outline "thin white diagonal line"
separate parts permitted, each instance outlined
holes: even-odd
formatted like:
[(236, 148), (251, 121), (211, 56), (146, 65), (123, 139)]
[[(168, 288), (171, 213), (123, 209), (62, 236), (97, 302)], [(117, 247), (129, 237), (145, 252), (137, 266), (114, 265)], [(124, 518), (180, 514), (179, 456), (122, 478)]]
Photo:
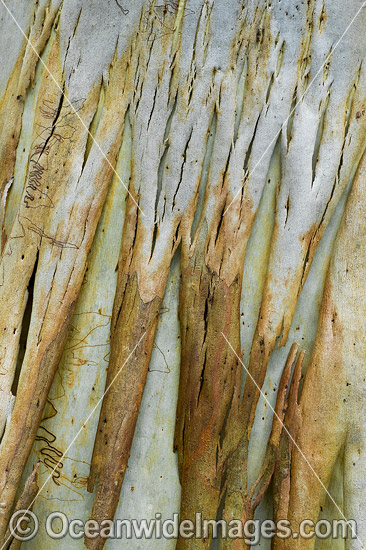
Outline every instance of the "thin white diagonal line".
[(0, 0), (3, 5), (22, 34), (52, 79), (63, 96), (66, 100), (76, 116), (77, 116), (83, 126), (100, 152), (102, 156), (107, 162), (109, 166), (117, 177), (120, 182), (124, 187), (143, 216), (146, 216), (133, 196), (103, 151), (98, 143), (95, 139), (82, 119), (77, 111), (74, 107), (53, 75), (38, 53), (33, 45), (23, 30), (14, 16), (5, 3), (4, 0)]
[[(146, 334), (146, 330), (140, 338), (116, 374), (111, 382), (105, 390), (103, 394), (86, 419), (82, 424), (80, 429), (74, 437), (62, 456), (45, 481), (28, 507), (24, 512), (23, 516), (17, 521), (17, 526), (22, 520), (26, 514), (31, 508), (45, 486), (51, 478), (55, 471), (61, 463), (70, 449), (73, 445), (87, 423), (92, 416), (107, 393), (116, 380), (131, 357), (145, 336)], [(11, 538), (11, 534), (2, 546), (1, 546), (0, 550), (4, 549)]]
[(223, 332), (220, 332), (233, 352), (260, 393), (263, 398), (274, 414), (301, 455), (312, 472), (319, 482), (326, 493), (342, 517), (350, 528), (353, 536), (358, 540), (361, 545), (362, 549), (366, 549), (362, 542), (357, 535), (353, 528), (352, 524), (347, 519), (343, 513), (341, 509), (327, 489), (307, 458), (300, 448), (295, 440), (280, 418), (262, 390), (237, 353)]
[(322, 71), (324, 67), (340, 44), (353, 25), (362, 10), (366, 5), (366, 0), (361, 6), (341, 36), (336, 43), (332, 51), (328, 54), (323, 63), (309, 84), (305, 91), (281, 126), (279, 130), (274, 137), (254, 167), (248, 174), (245, 178), (239, 189), (230, 203), (224, 211), (223, 216), (225, 215), (241, 191), (246, 181), (248, 181), (253, 174), (261, 163), (265, 156), (272, 146), (277, 140), (283, 129), (297, 108), (304, 98), (308, 91), (311, 87)]

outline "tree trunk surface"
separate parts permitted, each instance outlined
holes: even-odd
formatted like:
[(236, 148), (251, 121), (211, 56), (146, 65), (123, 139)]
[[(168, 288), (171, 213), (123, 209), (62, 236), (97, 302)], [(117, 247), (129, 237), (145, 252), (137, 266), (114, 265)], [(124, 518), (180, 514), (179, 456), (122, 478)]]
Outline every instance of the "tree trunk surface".
[[(359, 0), (125, 0), (0, 0), (0, 548), (94, 549), (245, 550), (254, 542), (266, 550), (358, 550), (366, 546), (365, 418), (366, 230), (366, 6)], [(56, 510), (71, 520), (93, 521), (169, 519), (179, 513), (180, 520), (196, 523), (198, 513), (205, 520), (244, 523), (248, 520), (288, 520), (297, 532), (303, 520), (354, 520), (357, 524), (357, 538), (257, 538), (243, 531), (234, 538), (209, 527), (201, 536), (167, 535), (109, 537), (99, 534), (50, 538), (45, 529), (47, 516)], [(29, 508), (41, 524), (35, 536), (22, 542), (13, 535), (12, 517)]]

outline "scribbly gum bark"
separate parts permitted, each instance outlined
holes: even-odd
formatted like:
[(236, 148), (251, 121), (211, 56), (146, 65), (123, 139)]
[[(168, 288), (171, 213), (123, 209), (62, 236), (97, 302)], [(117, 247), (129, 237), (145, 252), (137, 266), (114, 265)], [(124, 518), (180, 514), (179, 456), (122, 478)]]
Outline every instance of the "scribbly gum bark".
[[(288, 71), (289, 59), (284, 53), (284, 43), (273, 39), (272, 30), (285, 27), (288, 22), (280, 10), (272, 14), (261, 4), (252, 13), (249, 8), (241, 13), (245, 32), (239, 31), (231, 46), (231, 54), (237, 65), (230, 65), (224, 73), (216, 106), (217, 123), (203, 211), (200, 224), (191, 244), (189, 238), (183, 239), (182, 258), (182, 286), (180, 308), (182, 339), (182, 356), (180, 390), (177, 413), (176, 446), (179, 450), (182, 485), (182, 514), (194, 520), (194, 512), (203, 512), (203, 517), (215, 518), (226, 493), (234, 495), (235, 504), (228, 501), (228, 516), (235, 507), (236, 517), (245, 517), (247, 504), (241, 491), (247, 491), (242, 478), (247, 476), (248, 426), (250, 413), (257, 389), (246, 393), (241, 405), (241, 389), (242, 369), (224, 338), (218, 342), (218, 333), (224, 333), (240, 357), (240, 296), (246, 247), (254, 222), (275, 142), (267, 133), (266, 125), (275, 120), (279, 110), (287, 115), (287, 109), (283, 100), (285, 94), (290, 99), (295, 81)], [(211, 540), (187, 540), (179, 539), (178, 548), (209, 548)], [(246, 77), (243, 105), (238, 97), (239, 82), (245, 65)], [(300, 40), (296, 39), (291, 42), (295, 49), (299, 47)], [(206, 325), (207, 329), (201, 337), (196, 337)], [(229, 99), (235, 95), (237, 99), (236, 105)], [(227, 305), (226, 300), (231, 300), (231, 307)], [(242, 490), (236, 490), (238, 483)]]
[[(323, 67), (322, 62), (333, 48), (325, 30), (339, 24), (337, 8), (326, 2), (308, 2), (307, 17), (301, 52), (298, 61), (298, 78), (291, 108), (297, 107), (292, 113), (281, 136), (282, 159), (281, 164), (282, 174), (276, 210), (276, 217), (272, 238), (270, 258), (260, 312), (251, 350), (249, 368), (261, 378), (265, 375), (269, 359), (276, 345), (281, 346), (286, 344), (298, 298), (307, 278), (315, 252), (342, 194), (355, 173), (364, 149), (366, 125), (361, 116), (365, 103), (365, 72), (364, 59), (365, 43), (346, 40)], [(319, 80), (310, 87), (309, 82), (314, 75), (319, 73)], [(362, 26), (363, 13), (356, 24)], [(325, 12), (327, 16), (325, 29), (323, 25)], [(346, 71), (347, 78), (339, 78)]]
[[(243, 69), (246, 38), (243, 30), (248, 29), (250, 41), (256, 42), (256, 24), (263, 20), (268, 25), (269, 16), (260, 9), (250, 10), (242, 29), (232, 13), (226, 14), (231, 26), (231, 33), (225, 39), (225, 46), (220, 54), (221, 68), (217, 68), (217, 50), (208, 44), (210, 26), (218, 27), (223, 14), (220, 6), (216, 12), (205, 3), (196, 15), (196, 30), (185, 17), (182, 36), (181, 61), (176, 48), (178, 43), (175, 37), (157, 35), (148, 52), (142, 48), (136, 72), (136, 87), (130, 110), (134, 140), (131, 184), (130, 188), (144, 212), (144, 217), (131, 205), (126, 216), (119, 268), (119, 287), (126, 285), (124, 275), (136, 272), (139, 295), (145, 304), (162, 299), (170, 261), (182, 237), (184, 243), (184, 278), (188, 279), (182, 297), (191, 292), (190, 280), (192, 271), (185, 264), (200, 265), (204, 274), (201, 304), (195, 303), (200, 309), (199, 315), (205, 315), (205, 305), (214, 304), (210, 319), (217, 319), (217, 325), (211, 333), (207, 320), (210, 363), (217, 359), (217, 335), (220, 328), (234, 327), (238, 339), (239, 319), (233, 319), (238, 315), (242, 274), (243, 255), (255, 215), (250, 194), (244, 193), (233, 209), (235, 216), (222, 219), (223, 210), (233, 196), (223, 187), (235, 126), (235, 105), (230, 100), (236, 92)], [(201, 241), (190, 249), (190, 237), (204, 164), (208, 154), (203, 146), (215, 116), (218, 120), (213, 156), (214, 164), (210, 168), (210, 185), (206, 205), (209, 233), (207, 237), (207, 260)], [(230, 364), (221, 368), (220, 380), (211, 382), (211, 365), (207, 372), (207, 388), (204, 383), (202, 408), (205, 418), (207, 402), (218, 404), (217, 420), (212, 419), (215, 434), (206, 452), (215, 456), (202, 459), (211, 463), (217, 462), (217, 440), (232, 392), (235, 371)], [(110, 480), (108, 469), (97, 465), (110, 460), (117, 472), (118, 466), (103, 438), (104, 408), (110, 407), (105, 396), (97, 433), (89, 490), (97, 480), (101, 488)], [(240, 153), (250, 146), (251, 136), (245, 136), (236, 152), (235, 168), (242, 178)], [(148, 362), (141, 362), (141, 383), (134, 388), (135, 402), (140, 403)], [(112, 320), (112, 346), (120, 344), (123, 327)], [(123, 314), (125, 304), (118, 289), (114, 306), (114, 319)], [(212, 391), (217, 392), (222, 380), (227, 385), (222, 405), (210, 396)], [(104, 508), (101, 493), (97, 493), (91, 517), (99, 516)], [(229, 234), (235, 231), (232, 259), (233, 269), (229, 272), (227, 244), (231, 242)], [(221, 325), (220, 311), (222, 307), (234, 316)], [(124, 455), (127, 461), (133, 431), (125, 438)], [(125, 399), (123, 391), (119, 398), (125, 403), (124, 413), (130, 418), (129, 404), (130, 394)], [(270, 35), (268, 31), (262, 38), (267, 60)], [(153, 30), (156, 20), (152, 9), (142, 20), (151, 22)], [(151, 310), (152, 338), (156, 325), (155, 318), (157, 309), (154, 305)], [(124, 438), (117, 419), (113, 428), (116, 437)], [(110, 508), (112, 516), (119, 496), (116, 490), (111, 497), (115, 502)], [(238, 216), (247, 216), (246, 224), (237, 228)], [(133, 407), (131, 428), (137, 420), (138, 408)], [(153, 95), (141, 85), (144, 80), (155, 90)], [(115, 373), (121, 365), (114, 364), (113, 352), (110, 371)], [(100, 547), (102, 540), (85, 542), (91, 547)], [(173, 78), (161, 68), (161, 58), (165, 67), (173, 70)], [(144, 349), (148, 361), (153, 340), (147, 339), (150, 347)], [(197, 334), (193, 331), (187, 347), (196, 345), (193, 339)], [(196, 426), (190, 422), (186, 432), (196, 432)], [(214, 45), (220, 36), (216, 34), (210, 38)], [(137, 329), (135, 346), (142, 332)], [(210, 507), (213, 511), (216, 505), (213, 497)], [(254, 117), (249, 123), (253, 128), (256, 122)], [(263, 88), (260, 93), (263, 102), (265, 93)], [(245, 111), (240, 124), (245, 125)], [(219, 491), (219, 481), (212, 481)], [(153, 126), (156, 116), (160, 125)], [(197, 387), (193, 386), (188, 390), (195, 392)], [(263, 73), (270, 80), (265, 67)], [(155, 206), (151, 199), (151, 192), (155, 199)], [(177, 448), (183, 442), (176, 440)], [(185, 451), (180, 447), (182, 459)]]
[[(49, 243), (52, 239), (52, 235), (47, 236), (45, 227), (51, 211), (57, 207), (56, 193), (62, 194), (55, 184), (57, 177), (65, 178), (73, 162), (69, 154), (70, 148), (70, 139), (78, 128), (78, 142), (85, 145), (86, 137), (82, 127), (66, 107), (68, 118), (65, 114), (65, 107), (61, 116), (63, 101), (61, 93), (49, 75), (45, 75), (37, 102), (35, 120), (32, 137), (32, 148), (29, 154), (27, 177), (19, 206), (4, 248), (0, 266), (0, 307), (2, 322), (0, 356), (2, 362), (3, 374), (0, 384), (3, 395), (0, 407), (0, 426), (2, 432), (6, 418), (6, 414), (11, 397), (11, 391), (16, 365), (23, 316), (28, 296), (27, 286), (33, 272), (42, 238), (48, 238)], [(59, 48), (56, 40), (48, 61), (51, 69), (62, 84), (62, 77), (59, 61)], [(62, 163), (57, 162), (57, 154), (65, 159)], [(19, 270), (16, 280), (11, 275)], [(96, 100), (91, 97), (91, 108)], [(61, 130), (58, 126), (62, 119)], [(66, 132), (68, 139), (63, 139)]]
[[(33, 85), (34, 80), (37, 57), (43, 50), (50, 35), (60, 2), (58, 1), (50, 3), (42, 2), (40, 6), (34, 6), (33, 13), (29, 19), (29, 39), (34, 47), (29, 46), (24, 37), (20, 36), (22, 43), (20, 50), (20, 54), (7, 82), (6, 87), (0, 99), (0, 126), (2, 130), (0, 149), (0, 201), (1, 205), (0, 212), (0, 225), (1, 231), (0, 238), (1, 244), (0, 249), (3, 250), (7, 237), (3, 225), (6, 199), (12, 182), (16, 155), (16, 149), (19, 141), (24, 103), (28, 89)], [(26, 8), (26, 14), (30, 8)]]
[[(155, 337), (158, 318), (168, 276), (170, 263), (180, 241), (181, 203), (177, 194), (181, 180), (176, 191), (172, 196), (172, 190), (166, 189), (163, 211), (159, 199), (169, 174), (160, 174), (159, 167), (165, 157), (164, 152), (168, 142), (174, 142), (169, 133), (175, 107), (181, 108), (186, 99), (177, 100), (176, 66), (180, 64), (175, 33), (161, 34), (160, 25), (179, 29), (179, 13), (174, 8), (158, 17), (152, 8), (143, 11), (140, 22), (139, 49), (138, 61), (133, 65), (135, 87), (131, 100), (129, 115), (132, 122), (133, 134), (132, 173), (118, 269), (118, 278), (111, 325), (111, 351), (105, 390), (94, 446), (88, 488), (91, 492), (97, 486), (91, 517), (100, 521), (113, 518), (118, 504), (121, 488), (129, 457)], [(106, 542), (100, 538), (84, 541), (87, 548), (102, 548)], [(154, 95), (143, 89), (146, 82), (155, 89)], [(175, 161), (168, 154), (166, 168)], [(155, 194), (155, 201), (151, 201), (151, 193)], [(146, 46), (146, 32), (149, 40)], [(155, 118), (160, 122), (157, 128)], [(183, 185), (183, 191), (190, 197)], [(183, 160), (181, 178), (184, 166)]]
[[(344, 514), (362, 519), (366, 505), (364, 425), (365, 399), (363, 325), (366, 317), (364, 289), (364, 228), (366, 108), (365, 9), (352, 21), (358, 7), (356, 0), (249, 0), (118, 0), (42, 0), (24, 2), (5, 0), (47, 66), (47, 70), (0, 3), (0, 21), (6, 28), (0, 38), (3, 55), (0, 77), (0, 500), (7, 508), (0, 516), (1, 539), (6, 535), (9, 516), (14, 507), (29, 505), (37, 490), (35, 475), (22, 487), (38, 450), (33, 445), (65, 344), (78, 299), (78, 315), (107, 319), (103, 343), (97, 342), (96, 327), (88, 325), (87, 345), (84, 341), (83, 322), (78, 323), (84, 353), (72, 365), (89, 369), (89, 347), (105, 346), (104, 362), (94, 361), (96, 383), (78, 420), (81, 427), (91, 412), (89, 434), (95, 435), (94, 448), (85, 449), (79, 514), (100, 521), (114, 518), (118, 505), (131, 506), (124, 479), (140, 415), (162, 426), (143, 400), (148, 373), (174, 255), (181, 268), (179, 304), (180, 338), (164, 334), (167, 349), (175, 347), (175, 374), (181, 358), (177, 409), (172, 395), (168, 421), (176, 420), (174, 443), (181, 485), (181, 519), (194, 519), (198, 511), (206, 519), (252, 519), (271, 481), (274, 517), (291, 519), (294, 530), (303, 518), (317, 519), (323, 500), (328, 486), (338, 454), (344, 450)], [(328, 274), (314, 350), (315, 328), (321, 298), (299, 308), (316, 311), (314, 328), (295, 310), (307, 283), (321, 294), (330, 255), (322, 241), (329, 225), (335, 234), (343, 210), (333, 215), (352, 189)], [(113, 211), (123, 229), (114, 243), (94, 237), (118, 158), (127, 173), (125, 183), (115, 174), (127, 197), (114, 193)], [(104, 246), (110, 272), (104, 280), (101, 266), (89, 294), (109, 297), (102, 313), (89, 295), (90, 309), (80, 297), (90, 249)], [(264, 223), (261, 211), (274, 162), (278, 166), (272, 188), (278, 191), (268, 212), (268, 260), (261, 258), (260, 272), (246, 253), (256, 247), (256, 225)], [(263, 431), (257, 429), (260, 389), (277, 398), (273, 420), (263, 416)], [(178, 550), (209, 550), (212, 540), (178, 539)], [(265, 290), (252, 301), (242, 291), (244, 274)], [(274, 549), (313, 548), (314, 541), (273, 541)], [(53, 420), (58, 440), (61, 422), (75, 416), (70, 402)], [(244, 550), (244, 540), (221, 540), (220, 550)], [(74, 544), (102, 550), (105, 540), (88, 538)], [(56, 501), (66, 507), (69, 499), (57, 488), (44, 509)], [(324, 255), (319, 282), (311, 269), (315, 255)], [(264, 459), (252, 476), (250, 447)], [(308, 371), (302, 374), (303, 349), (313, 350)], [(141, 486), (152, 474), (148, 463), (136, 477)], [(162, 502), (161, 485), (151, 485), (158, 495), (153, 504)], [(102, 403), (99, 418), (92, 418), (100, 399)], [(248, 365), (241, 364), (244, 343)], [(299, 398), (301, 374), (307, 375)], [(71, 439), (62, 441), (60, 449), (67, 449)], [(86, 391), (75, 384), (73, 395)], [(176, 460), (169, 440), (171, 465)], [(152, 514), (149, 500), (143, 515)], [(351, 22), (351, 30), (337, 42)], [(65, 402), (71, 391), (66, 383)]]
[[(34, 440), (48, 394), (63, 351), (72, 314), (85, 272), (87, 258), (112, 174), (112, 167), (120, 146), (125, 110), (124, 94), (126, 90), (124, 74), (127, 62), (122, 55), (111, 64), (110, 77), (111, 86), (105, 100), (106, 109), (97, 130), (98, 142), (104, 149), (108, 164), (94, 145), (86, 155), (88, 135), (84, 125), (89, 126), (97, 107), (101, 83), (95, 84), (84, 96), (70, 99), (71, 91), (67, 89), (60, 59), (59, 41), (56, 35), (48, 60), (49, 68), (66, 93), (64, 97), (49, 73), (45, 73), (39, 92), (32, 144), (28, 161), (28, 171), (19, 207), (1, 259), (1, 307), (4, 327), (1, 333), (1, 348), (2, 364), (5, 374), (2, 378), (2, 425), (8, 412), (8, 402), (13, 399), (11, 395), (28, 284), (34, 269), (35, 277), (31, 317), (25, 354), (21, 367), (14, 407), (1, 443), (0, 456), (1, 473), (0, 482), (1, 499), (6, 505), (6, 512), (0, 517), (1, 530), (5, 528), (20, 479)], [(11, 276), (18, 267), (19, 276), (15, 279)], [(75, 112), (82, 116), (83, 124)]]

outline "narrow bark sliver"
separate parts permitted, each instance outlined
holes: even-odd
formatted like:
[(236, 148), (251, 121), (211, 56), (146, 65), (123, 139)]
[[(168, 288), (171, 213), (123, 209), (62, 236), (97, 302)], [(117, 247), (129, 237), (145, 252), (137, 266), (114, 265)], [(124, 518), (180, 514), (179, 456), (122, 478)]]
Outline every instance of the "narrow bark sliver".
[(92, 492), (95, 482), (99, 482), (92, 514), (93, 518), (113, 518), (118, 501), (126, 468), (147, 374), (162, 299), (156, 297), (145, 305), (138, 292), (136, 274), (126, 278), (121, 298), (120, 311), (114, 321), (111, 345), (111, 353), (104, 397), (92, 459), (93, 464), (88, 483), (88, 490)]

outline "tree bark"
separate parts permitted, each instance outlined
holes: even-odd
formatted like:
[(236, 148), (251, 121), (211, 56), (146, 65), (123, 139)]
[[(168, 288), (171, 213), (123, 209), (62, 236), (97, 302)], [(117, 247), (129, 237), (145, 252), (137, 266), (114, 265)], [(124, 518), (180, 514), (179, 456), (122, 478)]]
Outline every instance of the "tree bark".
[[(139, 456), (148, 456), (135, 478), (150, 488), (143, 497), (146, 516), (152, 498), (157, 513), (161, 494), (159, 480), (150, 473), (149, 460), (161, 463), (161, 477), (180, 476), (180, 519), (250, 519), (263, 515), (262, 497), (272, 501), (274, 519), (288, 518), (297, 530), (303, 518), (316, 521), (321, 513), (353, 517), (363, 525), (364, 411), (362, 328), (365, 316), (362, 286), (366, 116), (365, 11), (360, 0), (310, 0), (306, 2), (254, 0), (139, 0), (135, 2), (86, 0), (4, 0), (0, 5), (0, 133), (0, 503), (0, 540), (10, 546), (8, 524), (17, 502), (39, 508), (33, 464), (38, 461), (38, 488), (50, 476), (51, 498), (75, 513), (100, 521), (119, 517), (132, 501), (136, 483), (128, 481)], [(213, 538), (178, 537), (178, 550), (209, 549)], [(273, 538), (274, 549), (315, 548), (315, 540)], [(342, 502), (326, 496), (342, 456), (343, 480), (335, 480)], [(244, 539), (220, 540), (220, 550), (246, 549)], [(72, 544), (102, 550), (106, 541), (100, 536)], [(166, 400), (163, 420), (157, 408), (148, 410), (154, 392)], [(162, 450), (148, 451), (166, 427), (166, 466)], [(177, 512), (178, 490), (173, 488), (163, 510)], [(141, 436), (141, 423), (151, 421), (154, 434)], [(167, 398), (163, 385), (173, 377), (174, 396)], [(173, 550), (175, 541), (158, 540), (160, 549)], [(71, 446), (79, 458), (71, 459)]]

